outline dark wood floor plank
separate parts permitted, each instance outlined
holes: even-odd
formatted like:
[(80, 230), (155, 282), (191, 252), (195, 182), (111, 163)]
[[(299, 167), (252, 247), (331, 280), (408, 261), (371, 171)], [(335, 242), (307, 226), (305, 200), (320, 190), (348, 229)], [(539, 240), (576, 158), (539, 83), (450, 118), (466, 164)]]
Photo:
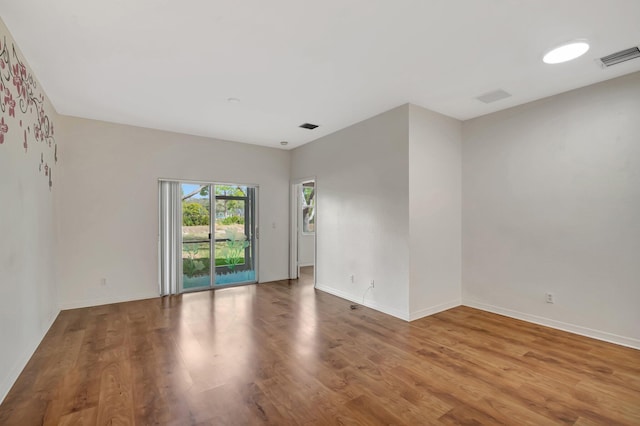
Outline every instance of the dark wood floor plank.
[(409, 323), (364, 307), (350, 308), (352, 303), (314, 289), (307, 269), (301, 279), (66, 311), (62, 311), (0, 407), (0, 425), (83, 425), (106, 424), (172, 425), (242, 425), (513, 424), (640, 425), (640, 351), (626, 348), (462, 306)]
[(59, 426), (72, 426), (97, 425), (97, 408), (90, 408), (79, 411), (73, 412), (69, 414), (62, 416), (59, 420), (59, 422), (53, 423)]

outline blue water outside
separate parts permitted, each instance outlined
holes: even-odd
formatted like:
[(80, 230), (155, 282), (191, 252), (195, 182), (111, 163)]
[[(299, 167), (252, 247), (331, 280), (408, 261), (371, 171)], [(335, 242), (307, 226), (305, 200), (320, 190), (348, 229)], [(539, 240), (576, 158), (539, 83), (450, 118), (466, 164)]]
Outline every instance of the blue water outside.
[[(256, 277), (255, 270), (247, 270), (245, 271), (240, 271), (224, 274), (216, 274), (215, 279), (215, 285), (220, 286), (239, 283), (256, 282)], [(210, 284), (210, 278), (208, 275), (192, 277), (183, 276), (183, 289), (208, 288)]]
[(183, 275), (183, 289), (189, 289), (205, 287), (210, 287), (210, 279), (209, 275), (190, 277)]
[(215, 279), (215, 286), (240, 283), (251, 282), (256, 282), (256, 277), (255, 270), (246, 270), (244, 271), (237, 271), (232, 273), (222, 274), (216, 274)]

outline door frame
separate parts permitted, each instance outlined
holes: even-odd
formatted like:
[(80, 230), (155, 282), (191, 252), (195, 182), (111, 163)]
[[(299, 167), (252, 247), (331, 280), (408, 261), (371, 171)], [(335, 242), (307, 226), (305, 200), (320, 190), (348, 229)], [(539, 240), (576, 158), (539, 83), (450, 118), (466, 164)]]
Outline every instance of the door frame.
[[(183, 261), (179, 262), (179, 294), (210, 290), (214, 288), (215, 278), (215, 270), (213, 269), (215, 266), (215, 246), (213, 238), (214, 236), (214, 225), (211, 221), (215, 219), (212, 215), (212, 210), (214, 206), (211, 190), (209, 190), (209, 222), (210, 220), (209, 229), (210, 234), (209, 241), (209, 266), (210, 270), (209, 277), (209, 285), (200, 287), (186, 288), (184, 286), (184, 280)], [(193, 185), (208, 186), (210, 187), (214, 184), (204, 181), (182, 180), (177, 180), (180, 186), (185, 185)], [(184, 242), (182, 239), (182, 231), (181, 234), (181, 242), (180, 240), (181, 250), (184, 250)], [(181, 218), (182, 223), (183, 218)]]
[[(260, 284), (259, 274), (260, 250), (260, 231), (259, 210), (260, 185), (251, 183), (225, 182), (210, 180), (180, 179), (173, 178), (158, 178), (158, 182), (164, 181), (175, 182), (181, 185), (183, 184), (206, 185), (213, 187), (216, 185), (239, 186), (255, 187), (254, 204), (254, 233), (255, 237), (254, 262), (254, 266), (256, 279), (255, 284)], [(178, 262), (179, 274), (179, 294), (207, 290), (228, 288), (230, 287), (247, 285), (253, 283), (244, 283), (232, 284), (216, 287), (215, 284), (215, 191), (210, 191), (210, 229), (211, 233), (210, 252), (210, 283), (208, 287), (202, 287), (191, 289), (185, 289), (183, 281), (183, 266), (182, 261)], [(180, 241), (181, 251), (183, 242), (181, 235)]]
[[(260, 245), (259, 202), (260, 192), (260, 185), (254, 184), (233, 182), (214, 182), (210, 185), (215, 188), (215, 186), (241, 186), (250, 187), (254, 189), (252, 200), (253, 227), (254, 227), (250, 240), (254, 244), (253, 251), (253, 268), (255, 271), (255, 282), (242, 282), (218, 285), (215, 284), (215, 271), (216, 269), (215, 260), (215, 200), (216, 202), (215, 189), (213, 192), (211, 215), (212, 247), (212, 256), (211, 254), (212, 263), (211, 267), (213, 271), (212, 284), (212, 289), (219, 289), (256, 284), (260, 284), (259, 269), (260, 255), (259, 251)], [(248, 207), (245, 203), (245, 209)]]
[[(243, 250), (246, 262), (250, 261), (250, 269), (256, 271), (257, 278), (257, 223), (256, 219), (257, 213), (257, 199), (259, 192), (258, 187), (244, 184), (224, 184), (224, 185), (236, 187), (243, 186), (247, 188), (247, 193), (245, 197), (225, 195), (217, 195), (215, 192), (215, 186), (220, 186), (223, 184), (213, 184), (209, 186), (213, 189), (212, 205), (210, 223), (211, 221), (211, 232), (212, 238), (211, 240), (214, 245), (212, 249), (212, 260), (215, 256), (215, 244), (225, 240), (220, 240), (215, 236), (216, 228), (217, 212), (215, 204), (218, 200), (242, 200), (244, 203), (244, 215), (245, 221), (244, 232), (251, 244)], [(219, 268), (223, 269), (225, 268), (212, 264), (217, 274)], [(238, 270), (247, 270), (247, 263), (246, 263)], [(234, 284), (219, 285), (226, 286)]]
[(316, 211), (314, 230), (314, 271), (313, 282), (315, 288), (317, 276), (316, 272), (317, 267), (318, 223), (318, 216), (317, 212), (318, 204), (318, 182), (316, 176), (311, 176), (303, 178), (292, 180), (290, 184), (290, 223), (289, 266), (289, 279), (298, 279), (300, 275), (299, 254), (299, 247), (300, 205), (301, 187), (304, 182), (314, 181), (315, 194), (314, 207)]

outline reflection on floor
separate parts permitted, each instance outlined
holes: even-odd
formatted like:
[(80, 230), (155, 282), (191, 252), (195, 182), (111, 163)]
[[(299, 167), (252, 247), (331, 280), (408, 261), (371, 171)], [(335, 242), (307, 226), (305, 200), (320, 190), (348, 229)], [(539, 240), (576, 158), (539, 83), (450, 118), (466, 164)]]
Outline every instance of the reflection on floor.
[(227, 424), (367, 424), (640, 424), (640, 351), (633, 350), (465, 307), (460, 307), (409, 323), (363, 307), (351, 311), (350, 302), (313, 289), (313, 269), (302, 268), (300, 280), (290, 280), (66, 311), (61, 313), (0, 408), (0, 425), (71, 424), (160, 424), (164, 425)]

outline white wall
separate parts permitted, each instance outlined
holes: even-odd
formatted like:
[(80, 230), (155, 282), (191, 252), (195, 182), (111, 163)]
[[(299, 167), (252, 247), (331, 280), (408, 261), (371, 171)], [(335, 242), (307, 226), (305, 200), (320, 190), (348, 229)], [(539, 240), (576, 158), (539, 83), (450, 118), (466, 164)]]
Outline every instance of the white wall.
[[(60, 257), (60, 303), (63, 308), (75, 307), (158, 296), (157, 273), (158, 266), (157, 243), (158, 219), (157, 182), (159, 178), (255, 184), (259, 185), (259, 280), (263, 282), (288, 278), (289, 151), (229, 142), (63, 116), (61, 130), (64, 134), (66, 143), (63, 158), (62, 190), (60, 195), (63, 214), (60, 221), (61, 235)], [(107, 278), (107, 286), (99, 286), (102, 277)]]
[[(3, 107), (0, 111), (0, 120), (7, 126), (0, 149), (0, 401), (2, 401), (55, 318), (59, 312), (56, 300), (56, 285), (55, 276), (56, 252), (54, 199), (61, 189), (57, 176), (59, 169), (55, 163), (54, 152), (56, 143), (61, 144), (61, 138), (57, 136), (46, 141), (36, 140), (33, 130), (38, 121), (36, 108), (24, 113), (20, 110), (18, 92), (12, 81), (8, 83), (3, 81), (2, 99)], [(5, 48), (11, 53), (15, 42), (0, 19), (0, 52)], [(57, 124), (57, 115), (45, 95), (44, 112), (52, 124)], [(9, 111), (10, 106), (3, 102), (8, 89), (16, 105), (13, 116)], [(41, 158), (46, 166), (51, 167), (53, 188), (49, 189), (49, 176), (45, 175), (44, 167), (40, 168)], [(37, 83), (31, 88), (35, 97), (44, 93)], [(19, 59), (26, 65), (27, 74), (32, 74), (17, 45)], [(6, 76), (9, 67), (5, 64), (1, 75)], [(11, 54), (11, 64), (17, 64)], [(23, 147), (27, 135), (27, 150)]]
[(409, 111), (409, 181), (410, 265), (410, 319), (415, 319), (457, 306), (461, 304), (461, 134), (462, 122), (410, 104)]
[(315, 258), (315, 234), (304, 234), (300, 228), (299, 232), (298, 249), (298, 262), (300, 266), (313, 266)]
[[(465, 304), (640, 348), (640, 72), (465, 122), (463, 126), (463, 299)], [(554, 293), (556, 304), (545, 304), (544, 292)]]
[[(408, 318), (409, 249), (408, 242), (408, 106), (404, 105), (292, 150), (292, 181), (315, 175), (317, 193), (316, 274), (317, 288), (361, 304), (371, 278), (375, 280), (375, 289), (368, 291), (364, 304), (401, 318)], [(351, 283), (350, 277), (353, 273), (356, 282)]]

